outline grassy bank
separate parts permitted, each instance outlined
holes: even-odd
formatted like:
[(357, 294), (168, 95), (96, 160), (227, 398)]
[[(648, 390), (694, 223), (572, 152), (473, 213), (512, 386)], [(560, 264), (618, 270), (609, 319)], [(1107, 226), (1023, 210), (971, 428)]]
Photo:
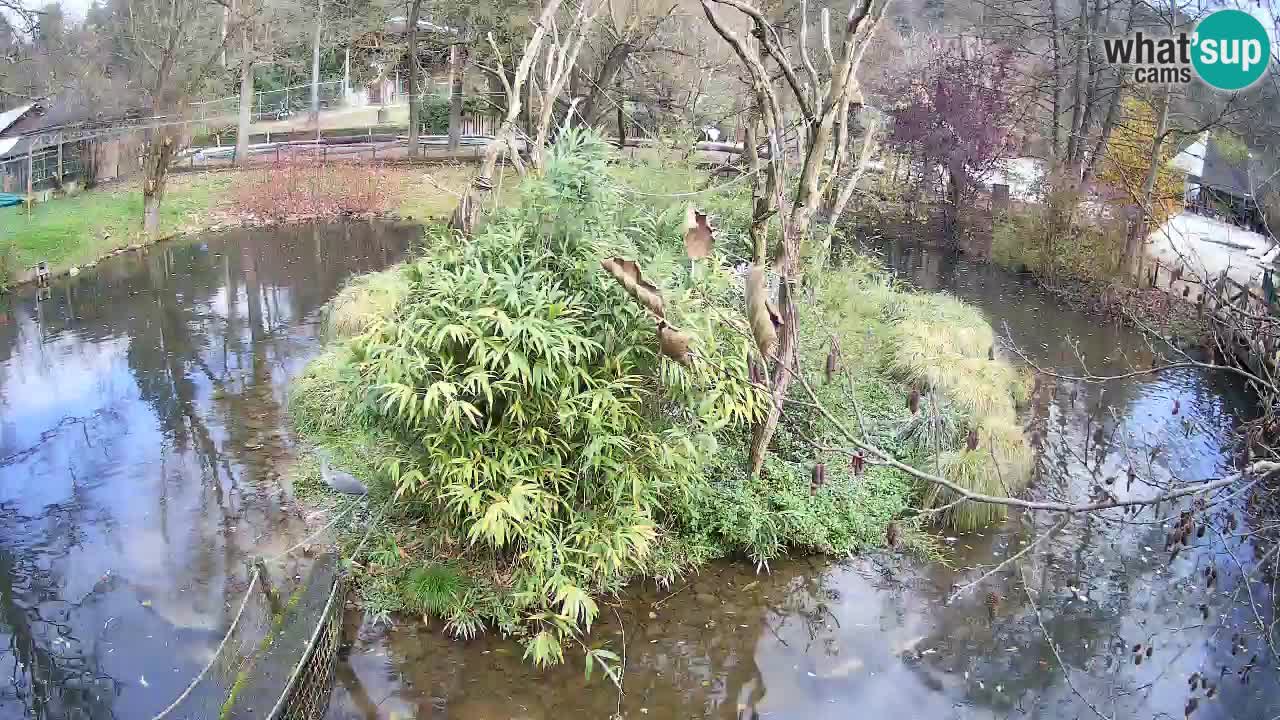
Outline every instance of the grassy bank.
[[(442, 234), (421, 260), (353, 281), (330, 306), (327, 322), (332, 342), (290, 388), (290, 412), (299, 431), (370, 485), (373, 507), (387, 507), (389, 522), (375, 529), (360, 585), (366, 608), (374, 614), (404, 612), (434, 616), (462, 638), (491, 627), (520, 638), (534, 662), (555, 662), (579, 645), (590, 661), (609, 661), (585, 642), (600, 599), (643, 577), (669, 582), (714, 558), (737, 555), (761, 566), (785, 553), (850, 553), (881, 547), (894, 521), (911, 548), (932, 550), (925, 530), (937, 522), (965, 528), (993, 517), (963, 504), (938, 517), (916, 511), (947, 503), (897, 469), (882, 465), (854, 468), (848, 455), (820, 448), (847, 444), (808, 407), (791, 404), (760, 477), (745, 473), (748, 432), (767, 400), (746, 379), (753, 346), (741, 331), (742, 279), (733, 269), (744, 243), (749, 207), (745, 182), (699, 199), (719, 221), (715, 261), (688, 261), (683, 243), (684, 206), (655, 195), (694, 189), (704, 181), (679, 169), (607, 166), (608, 148), (574, 132), (557, 144), (547, 174), (522, 184), (519, 205), (499, 213), (465, 244)], [(942, 471), (977, 490), (998, 482), (1013, 490), (1025, 483), (1030, 458), (1014, 418), (1022, 380), (1004, 361), (989, 357), (993, 333), (976, 312), (951, 298), (907, 293), (861, 257), (850, 256), (816, 283), (802, 319), (802, 367), (831, 413), (909, 461)], [(663, 297), (666, 325), (685, 333), (693, 359), (656, 348), (654, 322), (599, 265), (609, 257), (638, 258), (649, 292)], [(303, 463), (294, 487), (317, 502), (329, 502), (315, 464)], [(823, 376), (832, 336), (840, 348), (836, 371), (828, 382)], [(369, 529), (364, 519), (351, 527), (353, 541)], [(820, 463), (826, 480), (816, 489), (810, 481)], [(924, 399), (910, 408), (913, 390)], [(978, 444), (965, 449), (972, 429)]]
[[(41, 261), (47, 261), (55, 274), (96, 261), (113, 250), (146, 242), (141, 230), (142, 194), (137, 182), (96, 189), (34, 205), (30, 214), (21, 208), (0, 209), (0, 290), (6, 281)], [(161, 211), (159, 238), (202, 231), (214, 225), (233, 223), (239, 220), (235, 197), (238, 187), (247, 184), (248, 176), (272, 173), (271, 168), (252, 168), (248, 170), (172, 175)], [(394, 167), (376, 170), (383, 178), (380, 189), (386, 212), (427, 222), (445, 220), (458, 202), (454, 193), (464, 190), (474, 168), (463, 166), (433, 166), (428, 168)], [(514, 181), (504, 177), (506, 188), (514, 187)]]
[[(30, 213), (19, 207), (0, 210), (0, 237), (12, 242), (17, 267), (25, 268), (46, 260), (55, 273), (96, 260), (104, 254), (120, 247), (142, 242), (141, 222), (143, 205), (140, 187), (131, 184), (92, 190), (34, 205)], [(172, 178), (161, 211), (160, 236), (171, 235), (199, 225), (225, 194), (231, 183), (230, 174), (181, 174)]]

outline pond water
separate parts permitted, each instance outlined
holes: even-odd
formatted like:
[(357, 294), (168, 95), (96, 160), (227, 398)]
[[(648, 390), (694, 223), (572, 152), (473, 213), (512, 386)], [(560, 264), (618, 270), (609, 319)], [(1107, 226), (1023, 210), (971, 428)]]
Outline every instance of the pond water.
[[(283, 386), (318, 349), (318, 310), (348, 274), (380, 268), (398, 259), (418, 232), (406, 226), (338, 225), (227, 234), (111, 259), (83, 276), (57, 281), (43, 301), (29, 288), (0, 309), (0, 641), (0, 717), (149, 718), (178, 694), (211, 655), (246, 579), (244, 560), (291, 546), (308, 526), (281, 486), (294, 447), (283, 412)], [(578, 661), (544, 672), (523, 663), (518, 645), (488, 635), (466, 644), (443, 637), (438, 626), (406, 621), (389, 629), (349, 617), (357, 641), (339, 666), (329, 718), (576, 718), (845, 718), (1184, 717), (1190, 673), (1201, 672), (1218, 685), (1214, 699), (1201, 699), (1194, 718), (1272, 719), (1280, 714), (1278, 677), (1249, 623), (1255, 620), (1235, 562), (1250, 563), (1251, 546), (1210, 532), (1172, 562), (1163, 550), (1165, 533), (1150, 512), (1126, 524), (1111, 516), (1077, 520), (1014, 567), (949, 603), (954, 585), (976, 579), (1054, 521), (1016, 516), (1002, 527), (947, 541), (949, 564), (926, 564), (890, 554), (850, 559), (805, 558), (775, 564), (767, 575), (742, 564), (719, 563), (663, 589), (646, 584), (603, 610), (594, 635), (625, 656), (624, 694), (598, 673), (587, 684)], [(1041, 474), (1033, 495), (1080, 498), (1111, 476), (1117, 494), (1155, 492), (1150, 485), (1223, 473), (1231, 464), (1234, 425), (1251, 407), (1239, 384), (1220, 375), (1184, 371), (1101, 386), (1046, 382), (1032, 413), (1042, 430)], [(1137, 334), (1062, 308), (1022, 279), (908, 244), (882, 247), (887, 264), (919, 287), (950, 290), (979, 306), (1039, 363), (1070, 371), (1078, 367), (1068, 336), (1096, 372), (1149, 361), (1151, 349)], [(1265, 622), (1271, 620), (1268, 588), (1248, 586)], [(1200, 571), (1212, 562), (1222, 571), (1216, 589), (1206, 590)], [(1232, 655), (1230, 638), (1244, 630), (1250, 647)], [(1261, 660), (1243, 684), (1239, 671), (1256, 652)], [(1130, 649), (1139, 642), (1153, 650), (1139, 665)], [(1132, 464), (1142, 469), (1131, 489), (1123, 478)]]
[(281, 551), (302, 537), (305, 523), (277, 481), (290, 463), (292, 445), (282, 409), (285, 384), (317, 350), (318, 310), (350, 273), (379, 269), (400, 258), (420, 230), (411, 226), (355, 224), (231, 232), (111, 258), (76, 278), (62, 278), (44, 293), (30, 287), (0, 299), (0, 678), (0, 717), (146, 719), (168, 705), (206, 663), (229, 621), (229, 607), (243, 590), (247, 558)]

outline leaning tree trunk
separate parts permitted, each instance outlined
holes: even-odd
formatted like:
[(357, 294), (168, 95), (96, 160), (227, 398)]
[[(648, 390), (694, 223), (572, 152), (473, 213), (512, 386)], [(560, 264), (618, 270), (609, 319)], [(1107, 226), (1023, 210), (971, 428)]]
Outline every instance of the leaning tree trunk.
[(578, 114), (588, 125), (598, 124), (607, 108), (607, 88), (613, 87), (627, 60), (635, 51), (635, 45), (627, 42), (620, 42), (611, 48), (593, 81), (590, 89), (585, 98), (578, 106)]
[(417, 47), (418, 25), (422, 0), (413, 0), (409, 14), (407, 42), (409, 96), (408, 100), (409, 124), (407, 138), (407, 154), (411, 159), (416, 157), (420, 154), (419, 139), (419, 133), (421, 98), (419, 86), (419, 66), (417, 54)]
[(154, 239), (159, 231), (160, 209), (166, 187), (168, 171), (177, 147), (177, 142), (170, 129), (166, 127), (153, 129), (144, 154), (143, 166), (144, 232), (148, 238)]

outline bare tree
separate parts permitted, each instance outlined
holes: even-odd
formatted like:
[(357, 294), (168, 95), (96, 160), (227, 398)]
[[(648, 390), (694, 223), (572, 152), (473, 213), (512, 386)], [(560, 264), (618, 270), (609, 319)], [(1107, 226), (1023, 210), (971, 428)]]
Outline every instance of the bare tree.
[[(758, 110), (765, 130), (769, 158), (757, 161), (760, 174), (753, 191), (753, 215), (751, 229), (753, 270), (747, 288), (749, 318), (761, 356), (773, 363), (768, 377), (772, 402), (764, 419), (754, 428), (750, 456), (751, 472), (759, 473), (778, 425), (797, 362), (798, 326), (797, 297), (802, 270), (799, 266), (802, 246), (808, 241), (813, 218), (826, 193), (822, 175), (838, 114), (848, 111), (851, 94), (857, 90), (856, 74), (864, 46), (878, 25), (889, 0), (855, 0), (844, 17), (843, 42), (837, 55), (831, 48), (829, 14), (823, 11), (819, 30), (827, 60), (826, 72), (818, 72), (809, 43), (807, 7), (802, 5), (798, 51), (803, 62), (795, 62), (777, 27), (760, 9), (742, 0), (702, 0), (703, 11), (716, 32), (727, 42), (749, 74)], [(804, 148), (799, 152), (799, 172), (793, 191), (789, 187), (787, 154), (783, 139), (787, 125), (783, 112), (784, 97), (800, 109)], [(732, 9), (751, 26), (751, 40), (745, 39), (719, 15), (718, 6)], [(773, 304), (766, 299), (764, 267), (768, 261), (780, 276)], [(780, 240), (771, 251), (767, 248), (768, 224), (774, 215), (781, 215)], [(805, 70), (807, 82), (796, 73), (799, 66)]]
[[(170, 167), (181, 141), (182, 125), (176, 122), (182, 118), (194, 93), (218, 64), (227, 39), (219, 38), (222, 10), (227, 4), (219, 0), (131, 0), (128, 5), (128, 51), (145, 79), (144, 84), (153, 115), (169, 120), (149, 129), (143, 161), (144, 232), (153, 237), (159, 227), (160, 211)], [(227, 38), (237, 36), (241, 19), (236, 18)]]
[[(595, 68), (593, 72), (583, 67), (584, 75), (587, 79), (587, 90), (577, 109), (579, 115), (587, 124), (598, 125), (603, 122), (609, 110), (619, 105), (618, 98), (609, 98), (610, 92), (614, 92), (624, 69), (633, 58), (658, 53), (682, 52), (665, 41), (664, 29), (672, 25), (678, 16), (679, 3), (672, 0), (626, 0), (608, 3), (607, 12), (600, 22), (599, 45), (591, 51)], [(696, 45), (703, 40), (693, 28), (684, 28), (685, 34), (693, 37)]]
[(523, 92), (533, 64), (538, 58), (542, 43), (563, 0), (548, 0), (537, 20), (531, 35), (524, 45), (520, 57), (512, 75), (508, 76), (505, 61), (492, 33), (488, 33), (486, 38), (495, 56), (496, 68), (482, 68), (488, 72), (501, 78), (506, 96), (506, 114), (495, 136), (490, 142), (479, 171), (451, 217), (450, 226), (468, 236), (474, 233), (481, 207), (492, 189), (492, 180), (500, 154), (504, 149), (510, 150), (512, 161), (520, 163), (516, 142), (517, 122), (521, 113)]
[[(561, 34), (557, 25), (553, 25), (551, 42), (548, 44), (540, 83), (535, 78), (530, 87), (538, 94), (540, 111), (529, 150), (530, 162), (534, 168), (541, 169), (543, 162), (543, 151), (549, 139), (556, 100), (564, 90), (567, 82), (576, 68), (577, 59), (597, 14), (604, 5), (603, 0), (582, 0), (565, 33)], [(568, 115), (572, 116), (578, 99), (574, 98), (570, 105)]]

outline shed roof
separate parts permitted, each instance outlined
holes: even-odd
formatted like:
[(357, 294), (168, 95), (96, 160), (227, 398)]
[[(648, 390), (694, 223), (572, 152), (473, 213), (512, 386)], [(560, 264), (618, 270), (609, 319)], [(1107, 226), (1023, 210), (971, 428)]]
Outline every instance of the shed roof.
[(28, 104), (0, 113), (0, 135), (1, 135), (33, 108), (35, 104)]

